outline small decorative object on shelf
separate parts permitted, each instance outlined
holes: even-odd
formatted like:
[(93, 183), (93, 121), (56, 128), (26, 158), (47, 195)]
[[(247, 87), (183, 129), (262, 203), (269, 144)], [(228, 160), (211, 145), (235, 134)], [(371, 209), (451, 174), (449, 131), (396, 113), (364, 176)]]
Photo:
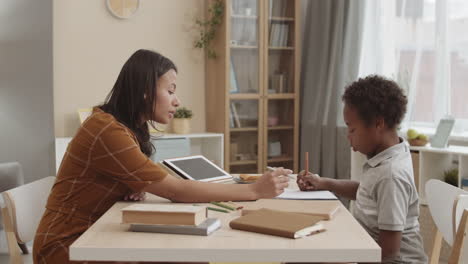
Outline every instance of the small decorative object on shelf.
[(466, 191), (468, 191), (468, 178), (463, 178), (461, 182), (462, 186), (462, 189)]
[(190, 133), (190, 119), (191, 119), (193, 115), (192, 111), (184, 107), (182, 107), (177, 109), (174, 115), (173, 126), (173, 132), (177, 134), (186, 134)]
[(409, 129), (407, 132), (407, 137), (408, 141), (411, 146), (424, 146), (428, 143), (428, 139), (427, 135), (419, 133), (414, 129)]
[(449, 184), (454, 185), (452, 186), (458, 187), (458, 168), (453, 168), (455, 169), (451, 169), (444, 172), (444, 181)]

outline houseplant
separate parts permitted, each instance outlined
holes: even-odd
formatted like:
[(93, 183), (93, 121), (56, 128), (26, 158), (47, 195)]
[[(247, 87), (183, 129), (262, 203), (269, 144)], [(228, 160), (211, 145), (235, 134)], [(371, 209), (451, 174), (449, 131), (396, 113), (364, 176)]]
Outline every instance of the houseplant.
[(454, 185), (452, 186), (458, 187), (458, 169), (456, 168), (452, 169), (449, 170), (445, 171), (444, 172), (444, 181), (449, 184)]
[(211, 42), (215, 37), (217, 28), (222, 22), (224, 7), (223, 3), (219, 0), (216, 0), (209, 6), (208, 11), (208, 18), (204, 19), (196, 19), (195, 23), (199, 30), (199, 34), (197, 38), (194, 43), (195, 48), (205, 49), (207, 53), (208, 58), (216, 58), (217, 56), (216, 52), (211, 46)]
[(173, 132), (177, 134), (185, 134), (190, 133), (190, 119), (191, 119), (193, 115), (192, 111), (186, 108), (187, 107), (182, 107), (177, 109), (174, 115), (173, 126)]

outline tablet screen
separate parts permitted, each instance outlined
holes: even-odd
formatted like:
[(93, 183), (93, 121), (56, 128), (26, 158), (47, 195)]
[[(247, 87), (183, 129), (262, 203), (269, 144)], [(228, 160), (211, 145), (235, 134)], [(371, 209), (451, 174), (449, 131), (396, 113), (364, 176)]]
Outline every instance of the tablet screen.
[(194, 156), (190, 157), (175, 159), (168, 159), (163, 162), (166, 165), (176, 172), (176, 173), (185, 178), (189, 178), (195, 180), (199, 180), (203, 181), (231, 177), (228, 173), (218, 167), (213, 163), (208, 160), (202, 156)]

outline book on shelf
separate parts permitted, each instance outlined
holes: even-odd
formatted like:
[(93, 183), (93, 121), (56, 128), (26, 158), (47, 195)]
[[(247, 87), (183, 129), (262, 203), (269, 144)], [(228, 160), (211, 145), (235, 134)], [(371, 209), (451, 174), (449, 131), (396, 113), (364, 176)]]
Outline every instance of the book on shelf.
[(272, 22), (270, 25), (270, 30), (269, 28), (270, 36), (270, 40), (269, 38), (270, 46), (273, 47), (284, 47), (288, 46), (289, 30), (289, 25), (284, 23)]
[(236, 73), (234, 67), (234, 65), (232, 59), (230, 61), (230, 93), (237, 93), (239, 92), (237, 80)]
[(151, 224), (174, 225), (190, 225), (194, 226), (200, 224), (206, 220), (206, 207), (201, 206), (185, 205), (161, 204), (133, 204), (122, 209), (122, 223), (137, 224)]
[(286, 11), (287, 5), (289, 1), (278, 1), (270, 0), (269, 3), (269, 17), (285, 17), (286, 15)]
[(129, 230), (135, 232), (165, 233), (170, 234), (181, 234), (194, 235), (207, 236), (209, 235), (221, 227), (221, 223), (219, 219), (215, 218), (208, 218), (200, 224), (195, 226), (181, 225), (159, 225), (137, 224), (131, 224)]
[(332, 219), (336, 214), (339, 210), (340, 207), (339, 204), (333, 201), (321, 201), (319, 205), (314, 206), (310, 206), (310, 202), (302, 200), (294, 200), (272, 199), (260, 199), (252, 203), (245, 206), (242, 212), (243, 215), (258, 210), (262, 208), (272, 209), (279, 208), (283, 211), (323, 217), (323, 219), (328, 220)]
[(241, 126), (240, 120), (238, 115), (236, 106), (234, 102), (231, 102), (231, 109), (232, 113), (231, 113), (233, 117), (234, 121), (235, 127), (240, 128)]
[(313, 215), (309, 215), (262, 208), (233, 220), (229, 224), (232, 229), (236, 229), (246, 231), (290, 238), (299, 238), (325, 231), (325, 229), (322, 223), (323, 217)]

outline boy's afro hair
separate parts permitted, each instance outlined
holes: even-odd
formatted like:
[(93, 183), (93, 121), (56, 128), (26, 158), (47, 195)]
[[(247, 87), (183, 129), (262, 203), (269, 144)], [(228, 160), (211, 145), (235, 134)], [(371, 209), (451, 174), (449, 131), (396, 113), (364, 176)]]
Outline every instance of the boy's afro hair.
[(371, 75), (364, 78), (360, 78), (345, 88), (345, 91), (342, 97), (344, 103), (356, 109), (359, 115), (364, 122), (369, 126), (377, 117), (383, 117), (387, 127), (394, 130), (401, 122), (407, 110), (407, 98), (396, 82), (377, 75)]

